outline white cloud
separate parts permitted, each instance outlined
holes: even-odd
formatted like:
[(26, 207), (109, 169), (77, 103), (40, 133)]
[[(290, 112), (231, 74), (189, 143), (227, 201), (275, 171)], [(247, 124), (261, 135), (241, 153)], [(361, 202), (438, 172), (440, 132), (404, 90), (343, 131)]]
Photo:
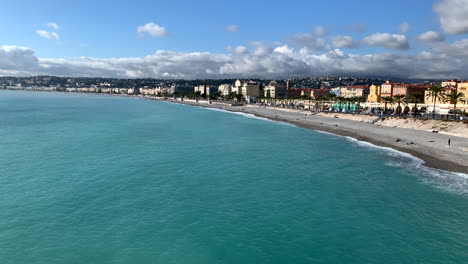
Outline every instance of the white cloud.
[(232, 53), (239, 54), (244, 54), (248, 53), (248, 51), (247, 47), (243, 46), (239, 45), (241, 46), (238, 46), (234, 48), (230, 46), (228, 46), (227, 50)]
[(240, 29), (238, 25), (228, 25), (225, 29), (227, 32), (234, 33), (239, 31)]
[(281, 46), (280, 46), (274, 49), (273, 51), (279, 53), (287, 54), (291, 54), (295, 51), (293, 49), (288, 47), (288, 45), (283, 45)]
[(327, 29), (325, 27), (321, 26), (315, 26), (314, 29), (314, 34), (319, 37), (322, 37), (327, 35), (328, 33)]
[(153, 37), (163, 37), (168, 35), (168, 33), (165, 28), (153, 22), (150, 22), (142, 26), (138, 26), (137, 28), (137, 32), (140, 34), (144, 35), (147, 34)]
[(434, 10), (439, 17), (439, 21), (442, 28), (446, 33), (451, 34), (463, 34), (468, 33), (468, 0), (439, 0), (439, 2), (434, 5)]
[(161, 50), (143, 57), (123, 58), (98, 58), (82, 57), (71, 59), (52, 59), (38, 58), (34, 50), (25, 47), (7, 46), (0, 47), (0, 75), (46, 75), (69, 76), (107, 77), (130, 78), (182, 78), (186, 79), (207, 78), (268, 78), (273, 79), (299, 77), (303, 76), (340, 75), (388, 76), (406, 78), (468, 78), (468, 38), (453, 43), (439, 42), (429, 47), (433, 50), (424, 51), (416, 55), (408, 54), (401, 54), (388, 52), (375, 54), (359, 54), (347, 53), (339, 49), (335, 49), (318, 53), (307, 48), (295, 49), (285, 45), (270, 47), (263, 43), (255, 43), (250, 50), (242, 46), (231, 48), (229, 53), (192, 52), (188, 53)]
[(450, 43), (442, 42), (434, 44), (433, 47), (434, 51), (435, 51), (447, 57), (452, 57), (454, 61), (455, 60), (468, 59), (468, 39), (463, 39)]
[(428, 31), (426, 32), (421, 34), (416, 37), (417, 40), (425, 42), (437, 42), (444, 41), (444, 36), (441, 34), (437, 32), (433, 31)]
[(311, 50), (316, 51), (329, 49), (329, 46), (323, 38), (315, 36), (316, 35), (305, 33), (294, 34), (290, 39), (289, 37), (288, 42), (296, 46), (301, 47), (305, 47)]
[(38, 66), (39, 61), (35, 55), (35, 51), (31, 49), (26, 47), (8, 46), (0, 46), (0, 74), (5, 75), (29, 75), (33, 74), (36, 70)]
[(363, 43), (370, 46), (379, 46), (384, 47), (388, 49), (399, 50), (406, 50), (410, 48), (410, 46), (406, 36), (399, 34), (380, 33), (376, 33), (369, 36), (363, 39)]
[(408, 22), (404, 22), (399, 25), (399, 29), (401, 33), (405, 33), (409, 31), (410, 27), (410, 24)]
[(357, 44), (351, 36), (335, 36), (333, 37), (332, 38), (332, 43), (333, 47), (338, 48), (355, 48), (358, 46)]
[(39, 36), (49, 39), (60, 39), (59, 35), (55, 32), (51, 32), (46, 30), (37, 30), (36, 32)]
[(59, 25), (57, 23), (53, 22), (50, 22), (46, 24), (46, 26), (51, 28), (55, 30), (58, 30), (59, 29)]

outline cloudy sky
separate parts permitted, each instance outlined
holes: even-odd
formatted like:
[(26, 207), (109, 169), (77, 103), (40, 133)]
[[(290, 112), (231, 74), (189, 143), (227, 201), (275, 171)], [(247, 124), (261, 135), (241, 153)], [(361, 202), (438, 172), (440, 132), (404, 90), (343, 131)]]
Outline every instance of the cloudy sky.
[(400, 0), (386, 1), (364, 0), (291, 0), (287, 1), (247, 0), (228, 1), (210, 0), (113, 1), (107, 0), (56, 1), (48, 0), (34, 1), (16, 0), (3, 3), (0, 12), (3, 21), (0, 25), (0, 75), (26, 76), (43, 74), (65, 76), (94, 76), (128, 78), (221, 78), (254, 77), (277, 79), (295, 77), (335, 75), (413, 78), (453, 78), (468, 79), (468, 0)]

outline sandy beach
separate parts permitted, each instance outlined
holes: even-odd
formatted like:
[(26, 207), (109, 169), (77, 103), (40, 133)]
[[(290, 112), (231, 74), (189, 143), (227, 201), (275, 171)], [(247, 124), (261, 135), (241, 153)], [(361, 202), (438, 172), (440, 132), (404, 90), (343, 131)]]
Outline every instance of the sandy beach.
[[(402, 127), (395, 127), (390, 125), (374, 124), (369, 123), (376, 117), (362, 116), (346, 119), (334, 114), (312, 114), (308, 111), (303, 111), (288, 109), (282, 109), (267, 107), (260, 107), (255, 105), (237, 106), (231, 106), (227, 104), (219, 104), (215, 103), (209, 104), (206, 102), (180, 101), (166, 100), (172, 102), (204, 107), (222, 109), (222, 110), (252, 114), (256, 116), (278, 121), (285, 122), (304, 128), (329, 132), (343, 136), (349, 136), (359, 140), (369, 142), (379, 146), (388, 147), (408, 153), (421, 159), (425, 162), (424, 165), (433, 168), (468, 174), (468, 137), (455, 136), (453, 133), (435, 133), (421, 129), (414, 129)], [(447, 146), (450, 138), (451, 146)]]

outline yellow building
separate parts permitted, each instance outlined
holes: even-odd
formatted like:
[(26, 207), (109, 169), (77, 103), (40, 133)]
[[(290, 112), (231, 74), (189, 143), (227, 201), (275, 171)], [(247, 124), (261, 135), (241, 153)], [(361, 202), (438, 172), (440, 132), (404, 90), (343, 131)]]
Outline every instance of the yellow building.
[(460, 100), (462, 104), (468, 104), (468, 81), (462, 81), (464, 82), (459, 82), (457, 85), (457, 91), (464, 94), (463, 95), (463, 96), (461, 100)]
[(442, 82), (441, 83), (441, 87), (457, 87), (457, 85), (458, 81), (456, 80), (447, 80)]
[[(447, 99), (439, 101), (439, 98), (436, 102), (436, 104), (450, 104), (450, 100), (448, 99), (449, 95), (453, 92), (459, 92), (463, 94), (463, 96), (458, 103), (461, 104), (468, 104), (468, 81), (466, 81), (446, 80), (448, 81), (445, 81), (441, 82), (441, 87), (445, 88), (444, 89), (444, 93)], [(425, 93), (425, 103), (428, 104), (432, 104), (434, 103), (432, 98), (430, 95), (430, 91), (426, 90)]]
[(380, 103), (381, 99), (381, 86), (379, 85), (374, 85), (374, 84), (370, 86), (369, 96), (368, 94), (367, 102), (372, 103)]
[[(443, 87), (443, 94), (445, 95), (445, 99), (437, 98), (435, 104), (450, 104), (448, 97), (452, 92), (453, 91), (455, 91), (455, 89), (450, 86), (447, 86)], [(430, 90), (426, 90), (425, 93), (425, 104), (432, 105), (430, 104), (434, 104), (434, 100)]]

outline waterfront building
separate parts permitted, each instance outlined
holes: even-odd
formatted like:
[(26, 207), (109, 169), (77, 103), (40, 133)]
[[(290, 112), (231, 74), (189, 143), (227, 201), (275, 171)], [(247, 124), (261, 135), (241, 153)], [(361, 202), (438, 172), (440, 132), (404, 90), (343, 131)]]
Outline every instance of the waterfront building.
[(383, 85), (382, 83), (381, 88), (380, 97), (389, 97), (393, 98), (393, 96), (398, 95), (405, 95), (405, 97), (408, 93), (408, 90), (409, 84), (401, 83), (395, 83), (390, 80), (387, 80)]
[(286, 97), (287, 87), (282, 85), (280, 85), (275, 81), (271, 81), (264, 89), (264, 97), (269, 98), (275, 98), (282, 97)]
[(342, 96), (341, 95), (341, 87), (335, 87), (337, 88), (332, 88), (330, 92), (332, 94), (334, 94), (338, 97)]
[(144, 87), (145, 88), (140, 88), (139, 91), (140, 94), (145, 95), (152, 96), (157, 95), (156, 93), (156, 89), (152, 88)]
[(457, 84), (457, 91), (461, 93), (463, 93), (463, 95), (460, 101), (463, 104), (468, 104), (468, 81), (462, 81), (458, 83)]
[(218, 92), (218, 88), (214, 86), (203, 84), (205, 85), (201, 85), (194, 87), (194, 90), (193, 90), (196, 94), (196, 92), (200, 92), (201, 95), (205, 95), (208, 96), (216, 94)]
[(408, 90), (409, 84), (399, 83), (394, 83), (393, 86), (393, 95), (391, 96), (400, 95), (406, 96), (408, 92)]
[(310, 89), (305, 89), (291, 88), (293, 89), (288, 89), (287, 94), (287, 98), (299, 98), (302, 94), (303, 96), (303, 92), (304, 90), (308, 90)]
[(163, 86), (159, 86), (155, 88), (155, 94), (157, 95), (161, 95), (165, 96), (170, 95), (171, 89), (171, 87)]
[(236, 92), (237, 94), (241, 94), (245, 97), (248, 98), (255, 98), (259, 96), (260, 90), (260, 85), (258, 82), (252, 81), (251, 80), (247, 81), (237, 80), (234, 85), (233, 90), (233, 92)]
[[(439, 97), (441, 98), (436, 98), (435, 103), (436, 105), (443, 104), (448, 104), (450, 103), (448, 97), (452, 92), (456, 92), (457, 88), (452, 86), (444, 86), (446, 87), (442, 87), (443, 90), (442, 94), (445, 95), (445, 98)], [(429, 105), (434, 104), (434, 99), (432, 95), (431, 96), (431, 92), (428, 88), (425, 92), (424, 96), (425, 98), (425, 104)]]
[(139, 88), (131, 88), (129, 89), (128, 89), (127, 93), (130, 95), (136, 95), (140, 93)]
[(384, 84), (381, 85), (381, 91), (380, 93), (381, 97), (393, 97), (393, 85), (394, 85), (392, 81), (391, 80), (387, 80)]
[[(454, 92), (462, 93), (463, 95), (459, 102), (459, 104), (468, 104), (468, 81), (451, 80), (447, 80), (442, 82), (441, 83), (441, 87), (444, 89), (443, 94), (444, 94), (446, 98), (445, 100), (441, 100), (437, 99), (435, 104), (450, 104), (450, 100), (448, 98), (451, 93)], [(426, 96), (425, 101), (428, 104), (433, 104), (433, 99), (430, 95), (430, 91), (428, 90), (429, 86), (426, 87), (425, 96)]]
[(420, 84), (411, 84), (407, 86), (405, 92), (404, 90), (404, 95), (407, 97), (412, 96), (410, 95), (418, 93), (420, 94), (424, 94), (426, 90), (430, 88), (431, 87), (430, 85)]
[(223, 96), (227, 96), (233, 91), (232, 87), (234, 86), (231, 84), (223, 84), (218, 87), (218, 92), (222, 94)]
[(380, 103), (381, 101), (381, 86), (379, 85), (372, 84), (369, 88), (369, 94), (367, 98), (367, 102), (372, 103)]
[(442, 82), (441, 83), (441, 87), (457, 87), (457, 84), (460, 82), (457, 80), (447, 80)]
[(316, 99), (326, 97), (330, 95), (330, 93), (331, 89), (311, 89), (310, 94), (309, 96), (314, 99)]
[(362, 97), (366, 100), (369, 93), (369, 87), (367, 86), (348, 86), (346, 87), (342, 87), (341, 90), (341, 96), (347, 98), (358, 97)]

